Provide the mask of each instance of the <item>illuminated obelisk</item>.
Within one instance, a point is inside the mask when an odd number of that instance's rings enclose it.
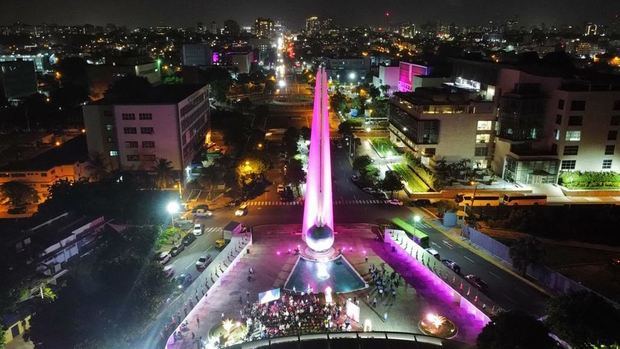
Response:
[[[334,242],[334,231],[332,197],[332,183],[328,102],[328,89],[326,73],[324,67],[319,67],[316,76],[316,81],[309,153],[302,234],[309,248],[315,252],[325,252],[331,249]]]

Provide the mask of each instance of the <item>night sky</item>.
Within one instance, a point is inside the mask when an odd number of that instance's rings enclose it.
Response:
[[[383,16],[386,10],[391,11],[391,22],[412,21],[417,24],[430,21],[454,22],[458,24],[480,24],[492,20],[501,20],[517,14],[522,24],[535,24],[543,22],[548,24],[575,23],[586,21],[608,22],[614,13],[620,13],[620,0],[403,0],[276,0],[268,1],[246,0],[0,0],[0,23],[9,24],[18,21],[33,23],[81,24],[86,23],[97,24],[116,23],[130,27],[168,24],[178,26],[195,26],[198,21],[208,23],[213,20],[220,23],[229,18],[235,19],[242,25],[248,25],[258,16],[282,19],[284,24],[294,28],[303,24],[304,18],[313,15],[333,17],[338,23],[348,25],[385,23]]]

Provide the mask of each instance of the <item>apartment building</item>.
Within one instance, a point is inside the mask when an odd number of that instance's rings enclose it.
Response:
[[[396,92],[390,101],[390,123],[389,128],[391,141],[399,147],[411,152],[429,167],[433,167],[437,161],[442,159],[449,163],[456,162],[462,159],[470,159],[475,168],[487,168],[492,158],[495,133],[495,108],[493,103],[480,100],[479,96],[474,92],[452,88],[419,88],[413,93]]]
[[[121,102],[105,99],[83,107],[83,114],[90,154],[99,154],[109,161],[113,168],[123,171],[151,171],[159,158],[171,161],[173,169],[181,175],[190,165],[204,143],[209,127],[209,119],[208,85],[162,85],[151,88],[147,95],[128,101]]]

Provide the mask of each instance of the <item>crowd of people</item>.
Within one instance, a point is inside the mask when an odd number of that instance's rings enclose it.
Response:
[[[312,333],[320,333],[330,331],[341,331],[351,329],[351,321],[347,318],[344,308],[336,299],[331,303],[326,303],[324,294],[284,293],[279,300],[264,304],[253,303],[245,305],[241,312],[241,316],[245,320],[248,330],[246,341],[282,336]]]

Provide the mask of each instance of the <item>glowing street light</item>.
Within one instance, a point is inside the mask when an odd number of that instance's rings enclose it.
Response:
[[[348,76],[349,79],[351,80],[355,80],[357,76],[358,75],[354,72],[350,72]]]
[[[413,219],[414,225],[414,234],[416,230],[417,223],[421,221],[421,217],[418,215],[414,215]]]
[[[171,218],[171,223],[173,227],[174,225],[174,215],[180,211],[180,207],[179,203],[175,201],[172,201],[168,203],[166,207],[167,212],[170,214]]]
[[[286,81],[284,80],[279,80],[278,83],[278,87],[282,88],[286,87]]]

